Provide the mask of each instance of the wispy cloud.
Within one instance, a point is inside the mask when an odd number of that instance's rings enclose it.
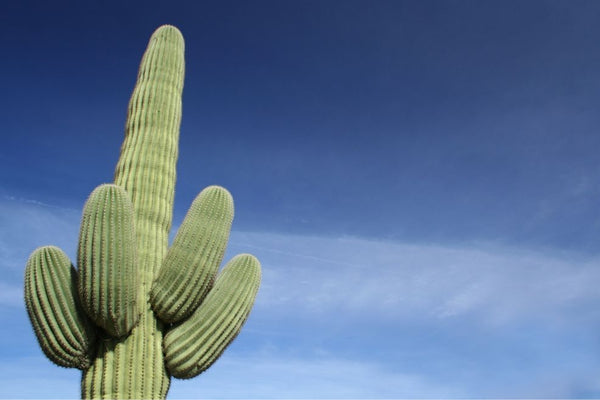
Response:
[[[42,355],[27,357],[1,357],[0,362],[0,398],[19,399],[76,399],[80,396],[78,381],[80,377],[80,371],[73,369],[60,368],[54,365]]]
[[[257,306],[273,312],[290,308],[308,313],[344,312],[353,313],[379,313],[382,317],[395,319],[416,315],[432,318],[449,318],[474,314],[489,323],[500,323],[515,319],[542,318],[556,321],[597,316],[591,305],[600,300],[594,283],[600,281],[600,257],[585,256],[573,253],[546,253],[487,244],[461,245],[410,244],[346,237],[293,236],[285,234],[233,232],[229,252],[254,252],[263,262],[264,275]],[[0,218],[3,228],[0,232],[0,266],[4,271],[12,271],[12,278],[2,283],[7,287],[2,302],[9,303],[20,294],[14,285],[21,279],[26,259],[32,250],[41,245],[51,243],[61,246],[74,258],[79,222],[79,211],[53,207],[38,202],[4,198],[0,203]]]
[[[21,272],[30,253],[36,248],[43,245],[53,244],[62,247],[67,254],[73,255],[76,247],[79,225],[80,211],[50,205],[34,200],[4,196],[0,201],[0,245],[0,267],[4,271]]]
[[[274,398],[507,397],[573,397],[600,393],[597,378],[600,365],[593,353],[600,350],[593,334],[597,331],[600,271],[598,257],[554,251],[544,252],[487,244],[455,245],[402,243],[349,237],[329,237],[233,231],[227,257],[240,252],[253,252],[263,264],[263,280],[256,306],[243,333],[215,367],[196,380],[172,383],[173,397],[234,398]],[[8,318],[22,306],[22,273],[28,254],[40,244],[59,244],[73,257],[79,225],[79,213],[29,201],[0,199],[0,216],[4,228],[0,236],[1,255],[0,302]],[[16,363],[24,371],[36,362],[44,372],[24,378],[3,380],[6,397],[19,397],[18,385],[38,388],[65,384],[67,375],[53,376],[54,366],[42,358],[15,360],[12,349],[0,347],[0,372],[18,370],[10,366]],[[23,397],[50,397],[33,390]],[[77,397],[76,388],[72,395],[64,391],[55,397]],[[34,339],[30,334],[27,354],[32,354]],[[79,386],[72,374],[69,388]],[[26,318],[19,313],[18,323],[26,324]]]
[[[515,320],[532,318],[558,321],[597,316],[594,306],[600,299],[594,283],[600,280],[600,258],[573,254],[548,254],[520,249],[487,245],[455,246],[407,244],[354,238],[330,238],[251,233],[235,233],[231,241],[235,250],[255,251],[263,261],[265,272],[258,305],[272,312],[292,307],[308,313],[322,312],[377,313],[383,318],[397,319],[417,315],[428,318],[448,318],[471,315],[493,324],[509,323]],[[572,309],[577,309],[579,313],[574,315]]]
[[[330,357],[297,358],[267,354],[258,354],[251,356],[234,356],[225,357],[194,381],[173,381],[170,398],[249,398],[270,399],[274,398],[301,399],[334,398],[340,399],[365,398],[426,398],[461,397],[465,394],[452,387],[443,387],[423,376],[404,374],[387,370],[376,364]]]

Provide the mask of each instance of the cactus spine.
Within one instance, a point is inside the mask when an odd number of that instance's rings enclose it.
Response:
[[[260,282],[260,265],[257,259],[247,254],[236,256],[218,273],[224,254],[233,217],[233,202],[229,193],[221,187],[211,186],[202,191],[194,201],[177,234],[172,246],[168,249],[168,233],[171,228],[184,70],[184,45],[182,35],[175,27],[166,25],[154,31],[142,60],[136,85],[129,104],[125,136],[115,174],[114,184],[101,185],[92,192],[84,208],[80,233],[76,270],[62,250],[51,246],[39,248],[30,256],[25,273],[25,297],[28,314],[41,347],[50,360],[61,366],[80,368],[83,372],[81,390],[83,398],[165,398],[170,384],[170,377],[192,378],[212,365],[238,333],[250,313]]]

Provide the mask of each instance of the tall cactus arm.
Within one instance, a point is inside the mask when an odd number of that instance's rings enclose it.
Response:
[[[193,313],[211,288],[224,255],[234,214],[233,200],[228,191],[221,187],[211,186],[202,191],[195,199],[178,231],[173,243],[169,249],[150,293],[152,306],[158,317],[166,322],[173,323],[183,320]]]
[[[125,190],[116,185],[104,184],[95,189],[89,197],[84,207],[80,233],[78,253],[78,262],[81,278],[79,282],[79,293],[83,307],[93,321],[113,336],[118,337],[127,334],[137,322],[139,314],[137,308],[137,294],[138,286],[133,207]]]
[[[246,253],[235,257],[226,265],[220,274],[214,286],[200,306],[191,317],[182,323],[173,327],[165,336],[164,342],[165,362],[170,373],[177,378],[191,378],[201,373],[209,367],[218,359],[225,349],[239,333],[251,310],[259,287],[261,274],[260,264],[256,258]]]
[[[173,206],[179,133],[182,113],[182,96],[184,73],[184,40],[179,30],[173,26],[165,25],[156,30],[150,40],[141,62],[136,83],[129,104],[124,140],[115,172],[114,183],[122,187],[129,193],[134,206],[142,284],[147,285],[146,294],[163,259],[162,249],[166,250],[168,243],[168,236],[172,221]]]
[[[78,305],[77,290],[77,272],[71,264],[67,255],[57,247],[51,246],[45,246],[34,251],[27,262],[25,276],[25,297],[26,307],[37,338],[43,351],[50,360],[61,366],[78,368],[84,370],[89,367],[94,350],[95,338],[95,331]]]

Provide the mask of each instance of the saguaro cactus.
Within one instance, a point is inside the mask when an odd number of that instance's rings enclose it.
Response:
[[[233,217],[233,204],[230,193],[216,185],[204,189],[193,203],[169,249],[168,234],[171,227],[184,69],[184,41],[176,27],[165,25],[154,31],[142,60],[136,85],[129,104],[125,138],[115,173],[114,184],[101,185],[92,192],[84,208],[78,247],[77,270],[58,247],[48,246],[36,249],[28,260],[25,276],[25,297],[28,314],[41,347],[50,360],[61,366],[80,368],[83,372],[81,390],[83,398],[165,398],[172,377],[191,378],[208,368],[222,353],[239,332],[251,309],[259,286],[261,273],[259,261],[249,254],[237,255],[218,273],[224,254]]]

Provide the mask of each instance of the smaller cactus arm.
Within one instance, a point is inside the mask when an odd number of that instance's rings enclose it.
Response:
[[[219,267],[222,261],[226,248],[234,213],[234,209],[232,197],[226,189],[218,186],[209,186],[196,197],[179,229],[172,245],[169,249],[153,285],[150,296],[152,306],[157,316],[165,322],[176,323],[190,316],[199,305],[212,287]]]
[[[180,324],[175,326],[166,334],[163,344],[167,369],[174,377],[186,379],[194,377],[208,368],[217,360],[227,347],[239,333],[251,310],[260,284],[261,272],[260,264],[256,258],[246,253],[235,257],[227,264],[219,275],[214,286],[198,309],[186,320]]]
[[[138,276],[136,257],[133,207],[127,193],[121,187],[111,184],[100,185],[93,191],[84,207],[78,249],[78,265],[80,270],[79,293],[83,308],[94,322],[113,336],[118,337],[128,334],[138,320],[139,314],[136,302],[138,294]]]
[[[77,272],[64,252],[53,245],[39,248],[33,252],[27,263],[25,274],[25,301],[28,314],[38,341],[43,351],[49,359],[60,366],[78,368],[84,370],[90,365],[95,345],[95,330],[79,306],[77,295]]]

